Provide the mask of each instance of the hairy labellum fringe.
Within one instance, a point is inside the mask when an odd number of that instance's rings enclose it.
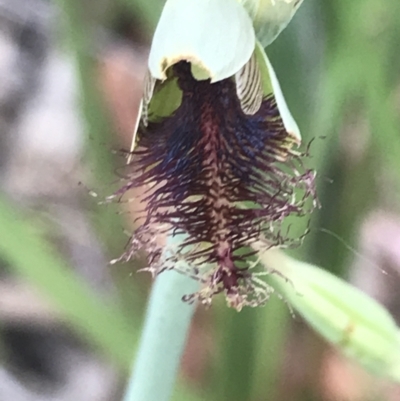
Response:
[[[125,186],[117,193],[121,196],[132,188],[142,188],[145,221],[133,234],[125,253],[120,259],[130,260],[141,247],[149,252],[149,270],[154,274],[174,268],[199,279],[204,285],[200,293],[189,295],[186,300],[200,299],[203,303],[209,303],[214,294],[224,292],[230,304],[239,309],[244,305],[255,305],[265,302],[269,293],[268,287],[253,273],[249,271],[248,259],[252,243],[263,241],[266,247],[287,245],[291,240],[282,234],[281,224],[288,215],[305,215],[308,197],[314,199],[314,172],[304,169],[299,161],[301,155],[292,149],[297,141],[285,130],[273,95],[263,99],[260,109],[253,115],[245,115],[238,100],[234,80],[228,79],[212,84],[208,81],[197,81],[192,76],[189,63],[179,62],[172,71],[182,92],[182,103],[171,116],[154,121],[139,127],[137,147],[133,153]],[[184,241],[173,249],[160,244],[159,237],[171,234],[184,234]]]

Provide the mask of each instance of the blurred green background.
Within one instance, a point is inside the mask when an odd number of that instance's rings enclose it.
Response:
[[[2,293],[12,297],[0,296],[0,383],[14,383],[0,392],[0,400],[120,400],[139,337],[151,279],[147,274],[135,272],[145,261],[109,266],[106,261],[119,256],[127,240],[124,227],[129,230],[134,215],[130,205],[98,204],[118,186],[118,173],[125,160],[115,150],[128,148],[141,88],[149,43],[164,1],[158,0],[73,0],[14,2],[1,0],[0,9],[0,76],[4,87],[0,94],[2,150],[2,192],[0,202],[0,249]],[[305,147],[310,144],[308,165],[318,172],[318,193],[322,207],[312,216],[311,231],[300,248],[292,251],[296,257],[323,267],[352,281],[385,304],[399,322],[400,314],[400,202],[400,38],[400,2],[372,0],[306,0],[293,21],[268,50],[289,105],[301,129]],[[173,400],[246,401],[400,400],[400,387],[368,375],[328,346],[301,321],[280,298],[273,296],[267,307],[236,312],[228,309],[220,298],[209,311],[201,307],[196,313]],[[20,132],[44,132],[40,140],[48,144],[68,125],[63,111],[70,103],[60,104],[52,121],[28,118],[46,88],[45,77],[52,76],[50,88],[62,97],[61,75],[65,72],[58,64],[65,62],[77,86],[79,123],[82,133],[74,162],[59,175],[35,138],[36,155],[22,153],[30,139]],[[11,44],[21,53],[21,63],[30,63],[37,79],[34,88],[17,96],[6,88],[16,68],[9,62]],[[97,361],[90,380],[84,376],[71,379],[68,374],[90,360]],[[109,384],[100,394],[75,392],[74,388],[100,387]],[[61,137],[57,149],[66,150],[70,131]],[[83,247],[89,259],[78,258]],[[49,111],[53,104],[44,102],[44,110]],[[67,354],[72,348],[77,356],[72,359]],[[22,83],[30,86],[30,73]],[[68,393],[59,390],[68,383]]]

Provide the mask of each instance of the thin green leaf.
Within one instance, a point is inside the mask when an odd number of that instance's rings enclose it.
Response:
[[[96,345],[124,369],[129,369],[135,336],[132,328],[117,308],[110,303],[106,303],[93,293],[56,253],[52,250],[50,246],[37,232],[35,228],[24,215],[18,213],[4,200],[0,198],[0,256],[8,262],[11,269],[17,274],[34,285],[63,315],[66,322],[74,329]]]

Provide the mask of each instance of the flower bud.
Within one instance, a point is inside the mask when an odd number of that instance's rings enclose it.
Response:
[[[400,382],[400,332],[393,319],[384,307],[364,293],[343,280],[320,268],[291,258],[276,250],[271,250],[264,253],[260,256],[262,264],[271,272],[268,281],[313,328],[327,340],[338,348],[346,355],[354,359],[366,368],[376,374],[395,380]]]

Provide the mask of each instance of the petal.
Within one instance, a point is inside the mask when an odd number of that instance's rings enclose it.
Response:
[[[161,118],[170,116],[179,106],[181,102],[182,94],[177,84],[176,79],[169,79],[163,82],[158,81],[147,71],[144,81],[143,97],[140,103],[131,142],[130,153],[127,161],[128,165],[132,160],[132,153],[136,146],[138,130],[141,122],[145,126],[147,126],[149,121],[153,122],[158,120]]]
[[[272,42],[274,41],[279,34],[288,24],[303,1],[304,0],[239,0],[242,5],[246,8],[253,21],[257,39],[261,42],[264,47],[268,46]]]
[[[399,330],[390,314],[384,307],[361,291],[339,278],[324,270],[312,265],[295,260],[276,250],[264,252],[260,257],[262,263],[269,269],[278,273],[270,275],[269,282],[305,319],[309,324],[330,342],[337,346],[343,353],[356,360],[365,367],[373,372],[399,381],[400,347],[400,339]]]
[[[257,41],[255,52],[261,73],[264,93],[264,96],[269,96],[273,91],[277,104],[278,108],[286,130],[290,134],[300,142],[301,140],[301,136],[299,128],[296,122],[292,116],[287,105],[274,70],[261,44]]]
[[[250,58],[254,50],[255,44],[255,35],[251,20],[245,9],[235,0],[167,0],[154,35],[149,57],[149,68],[153,76],[160,80],[166,80],[166,69],[176,63],[183,60],[189,61],[197,67],[193,72],[195,77],[199,79],[211,78],[212,83],[232,76],[242,68]]]
[[[146,75],[144,81],[144,85],[142,101],[141,114],[142,115],[138,116],[138,120],[139,120],[139,116],[143,121],[143,122],[147,127],[148,121],[148,116],[149,108],[150,100],[151,102],[153,96],[156,83],[156,78],[152,77],[150,72],[148,71],[147,70]],[[135,132],[138,129],[136,128]]]
[[[253,115],[260,109],[263,98],[263,89],[260,70],[255,53],[254,52],[251,58],[239,72],[235,74],[236,88],[236,92],[242,109],[245,114]]]

